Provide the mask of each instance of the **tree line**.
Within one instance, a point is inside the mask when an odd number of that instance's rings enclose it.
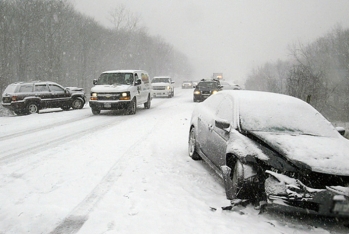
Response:
[[[308,102],[327,117],[330,121],[349,121],[349,100],[348,96],[349,88],[349,29],[344,29],[340,26],[335,26],[329,33],[306,45],[298,43],[289,46],[290,56],[288,60],[279,60],[275,62],[269,62],[259,67],[252,70],[248,76],[245,85],[245,89],[275,92],[294,96]]]
[[[106,70],[131,69],[140,69],[148,71],[150,76],[161,75],[169,75],[175,78],[190,75],[191,71],[191,66],[186,56],[160,37],[149,35],[146,29],[138,26],[139,19],[123,7],[118,7],[109,15],[114,24],[114,28],[107,28],[100,25],[93,19],[76,11],[72,5],[65,0],[0,0],[0,89],[1,93],[8,84],[19,81],[48,80],[56,82],[66,86],[79,86],[88,91],[92,85],[92,80],[98,77],[100,73]]]

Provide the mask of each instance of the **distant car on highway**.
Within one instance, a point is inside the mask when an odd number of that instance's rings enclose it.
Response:
[[[225,81],[220,81],[220,83],[222,86],[222,90],[241,90],[241,87],[239,85],[235,84],[231,84]]]
[[[174,87],[174,83],[175,83],[170,76],[157,76],[152,79],[151,83],[153,91],[153,97],[170,97],[168,98],[174,97],[175,88]]]
[[[237,92],[233,90],[226,90],[211,96],[205,101],[197,105],[192,114],[190,125],[188,146],[189,156],[195,160],[203,159],[211,167],[223,178],[227,198],[233,201],[246,199],[255,204],[276,204],[301,208],[321,214],[326,214],[340,216],[349,216],[349,141],[340,135],[334,126],[309,104],[299,99],[285,95],[273,93],[241,90]]]
[[[183,81],[182,83],[182,87],[181,85],[182,89],[192,89],[193,87],[193,82],[191,81]]]
[[[54,82],[46,81],[31,81],[29,82],[19,82],[13,83],[7,86],[2,95],[2,106],[12,111],[16,114],[19,115],[37,113],[42,109],[49,108],[61,108],[64,110],[69,110],[70,108],[77,109],[82,109],[86,101],[86,96],[84,90],[81,88],[74,87],[74,89],[64,87]]]

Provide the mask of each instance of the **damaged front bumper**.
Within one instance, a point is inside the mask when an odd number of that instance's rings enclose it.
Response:
[[[340,186],[328,186],[324,189],[314,189],[306,186],[300,181],[278,173],[266,170],[266,173],[270,175],[265,182],[265,191],[267,198],[267,202],[270,204],[276,204],[302,208],[314,211],[320,214],[331,215],[331,214],[341,216],[349,216],[349,188]]]

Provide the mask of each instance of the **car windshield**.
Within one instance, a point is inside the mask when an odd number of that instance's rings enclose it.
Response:
[[[197,88],[210,88],[214,89],[218,87],[216,82],[200,82],[199,84],[198,82]]]
[[[327,136],[329,137],[336,136],[336,132],[333,126],[317,111],[313,107],[306,103],[297,99],[286,97],[275,99],[262,96],[257,97],[249,97],[245,96],[239,103],[240,109],[240,120],[241,128],[248,131],[256,131],[285,133],[289,133],[297,135],[301,134],[302,135]]]
[[[131,73],[105,73],[101,74],[97,82],[97,85],[118,85],[127,84],[129,85],[133,83],[133,74]]]
[[[154,78],[152,81],[152,83],[169,83],[169,78]]]

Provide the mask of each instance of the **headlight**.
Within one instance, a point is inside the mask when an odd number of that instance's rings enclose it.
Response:
[[[169,90],[170,88],[170,86],[165,87]]]
[[[128,92],[123,92],[122,94],[121,92],[120,100],[130,100],[130,93]]]
[[[97,93],[92,93],[90,99],[91,100],[97,100]]]
[[[193,94],[199,95],[201,92],[199,90],[197,90],[193,92],[195,93]]]
[[[212,93],[212,94],[216,94],[218,91],[217,90],[213,90]]]

